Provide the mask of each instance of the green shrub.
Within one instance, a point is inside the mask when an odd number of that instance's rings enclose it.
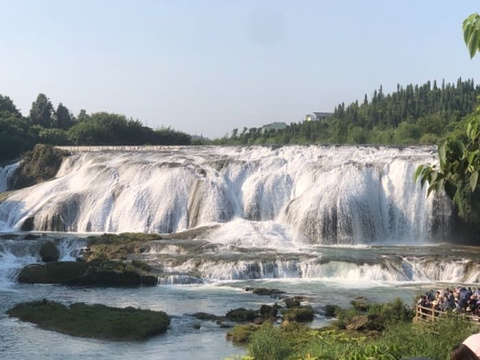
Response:
[[[255,325],[235,325],[227,334],[227,339],[237,344],[240,344],[248,342],[253,333],[259,329],[259,327]]]
[[[278,360],[287,359],[287,358],[292,350],[282,335],[282,330],[279,328],[275,328],[270,322],[266,322],[251,336],[248,348],[248,354],[254,357],[255,360]]]

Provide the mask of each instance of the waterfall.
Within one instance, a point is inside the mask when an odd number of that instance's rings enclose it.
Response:
[[[425,191],[412,181],[417,164],[437,162],[432,147],[399,148],[343,146],[225,147],[175,147],[98,148],[67,149],[74,154],[65,159],[55,179],[11,194],[0,205],[0,231],[21,229],[23,224],[30,222],[34,230],[78,232],[152,232],[169,233],[212,224],[229,224],[239,219],[261,226],[267,223],[274,223],[282,234],[290,236],[287,242],[318,244],[362,244],[374,242],[393,242],[397,243],[442,240],[441,236],[448,233],[451,209],[448,199],[441,195],[426,197]],[[259,234],[264,240],[268,234]]]
[[[74,261],[80,254],[81,249],[86,246],[86,240],[79,238],[70,236],[54,239],[43,237],[34,241],[29,239],[17,239],[16,236],[10,236],[6,235],[5,237],[10,239],[0,239],[0,289],[15,283],[17,275],[24,266],[33,263],[37,263],[41,262],[39,253],[41,245],[46,241],[51,241],[55,242],[59,250],[60,256],[59,261]]]
[[[2,167],[0,167],[0,192],[3,192],[9,190],[10,181],[11,177],[15,172],[19,165],[19,163],[14,163],[16,164],[12,164]]]

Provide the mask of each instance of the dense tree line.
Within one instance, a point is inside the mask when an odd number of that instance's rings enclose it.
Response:
[[[55,145],[142,145],[146,144],[155,145],[187,145],[191,143],[191,135],[168,128],[152,129],[143,125],[139,120],[129,119],[124,115],[102,112],[88,114],[83,109],[76,117],[61,103],[55,108],[46,95],[40,93],[33,103],[28,117],[23,117],[12,101],[8,96],[0,95],[0,163],[18,158],[20,154],[33,148],[36,143],[41,143]]]
[[[453,130],[462,118],[471,113],[475,108],[476,98],[480,93],[480,86],[474,84],[473,80],[464,81],[460,78],[455,84],[447,83],[428,82],[422,85],[409,85],[405,87],[398,85],[395,92],[385,95],[381,86],[379,90],[375,90],[371,99],[365,94],[363,102],[356,101],[347,106],[343,103],[336,107],[332,116],[322,121],[305,121],[301,123],[292,123],[283,130],[267,130],[260,128],[245,128],[240,132],[235,128],[231,136],[216,140],[216,143],[239,144],[309,144],[313,143],[358,144],[388,144],[393,145],[412,144],[435,144],[448,133]]]

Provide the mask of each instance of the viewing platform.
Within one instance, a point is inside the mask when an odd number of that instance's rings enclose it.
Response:
[[[431,322],[438,320],[444,315],[448,313],[444,311],[438,310],[434,308],[424,307],[420,305],[416,305],[416,311],[414,321]],[[466,319],[472,322],[478,326],[480,326],[480,318],[478,315],[474,315],[470,313],[459,313],[458,316]]]

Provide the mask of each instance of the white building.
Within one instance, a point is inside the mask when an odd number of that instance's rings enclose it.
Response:
[[[333,113],[327,112],[315,112],[305,115],[304,120],[305,121],[322,121],[329,117],[333,115]]]

